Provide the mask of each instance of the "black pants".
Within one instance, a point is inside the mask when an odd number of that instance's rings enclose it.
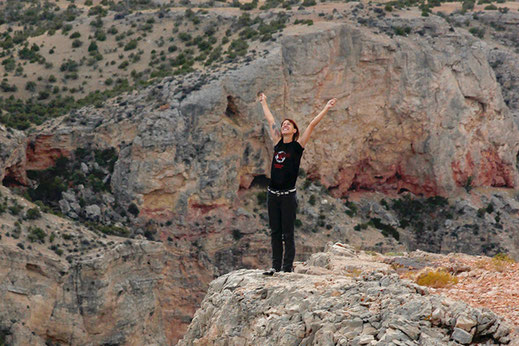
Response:
[[[278,196],[268,191],[267,196],[269,223],[271,230],[272,260],[272,267],[278,271],[292,271],[295,254],[294,225],[296,214],[297,204],[296,191],[286,195],[282,195]],[[285,246],[283,258],[283,241]]]

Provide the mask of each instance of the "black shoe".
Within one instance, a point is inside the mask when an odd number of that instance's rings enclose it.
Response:
[[[262,275],[273,276],[275,272],[276,272],[278,271],[274,268],[270,268],[270,269],[262,273],[264,274]]]
[[[293,272],[293,268],[285,268],[284,267],[283,272]]]

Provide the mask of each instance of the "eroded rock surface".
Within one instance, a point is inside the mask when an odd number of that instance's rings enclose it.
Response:
[[[307,263],[297,266],[296,273],[279,273],[272,277],[267,277],[257,270],[240,270],[224,275],[211,283],[209,290],[188,331],[178,345],[237,344],[292,345],[338,344],[343,345],[457,345],[486,341],[495,344],[506,344],[510,342],[511,327],[491,311],[472,308],[465,303],[429,293],[427,289],[399,277],[389,266],[369,260],[369,256],[356,254],[352,248],[338,243],[328,247],[326,252],[314,255]]]

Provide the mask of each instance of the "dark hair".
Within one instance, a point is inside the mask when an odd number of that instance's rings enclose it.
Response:
[[[281,126],[285,121],[288,121],[293,124],[294,128],[296,129],[296,133],[294,133],[292,140],[296,142],[299,137],[299,130],[297,125],[294,120],[287,118],[286,118],[281,122]]]

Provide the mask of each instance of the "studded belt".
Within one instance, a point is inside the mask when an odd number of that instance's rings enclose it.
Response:
[[[271,188],[267,187],[268,192],[269,192],[273,194],[279,196],[283,195],[287,195],[291,193],[296,192],[296,188],[295,188],[288,190],[279,191],[270,189]]]

